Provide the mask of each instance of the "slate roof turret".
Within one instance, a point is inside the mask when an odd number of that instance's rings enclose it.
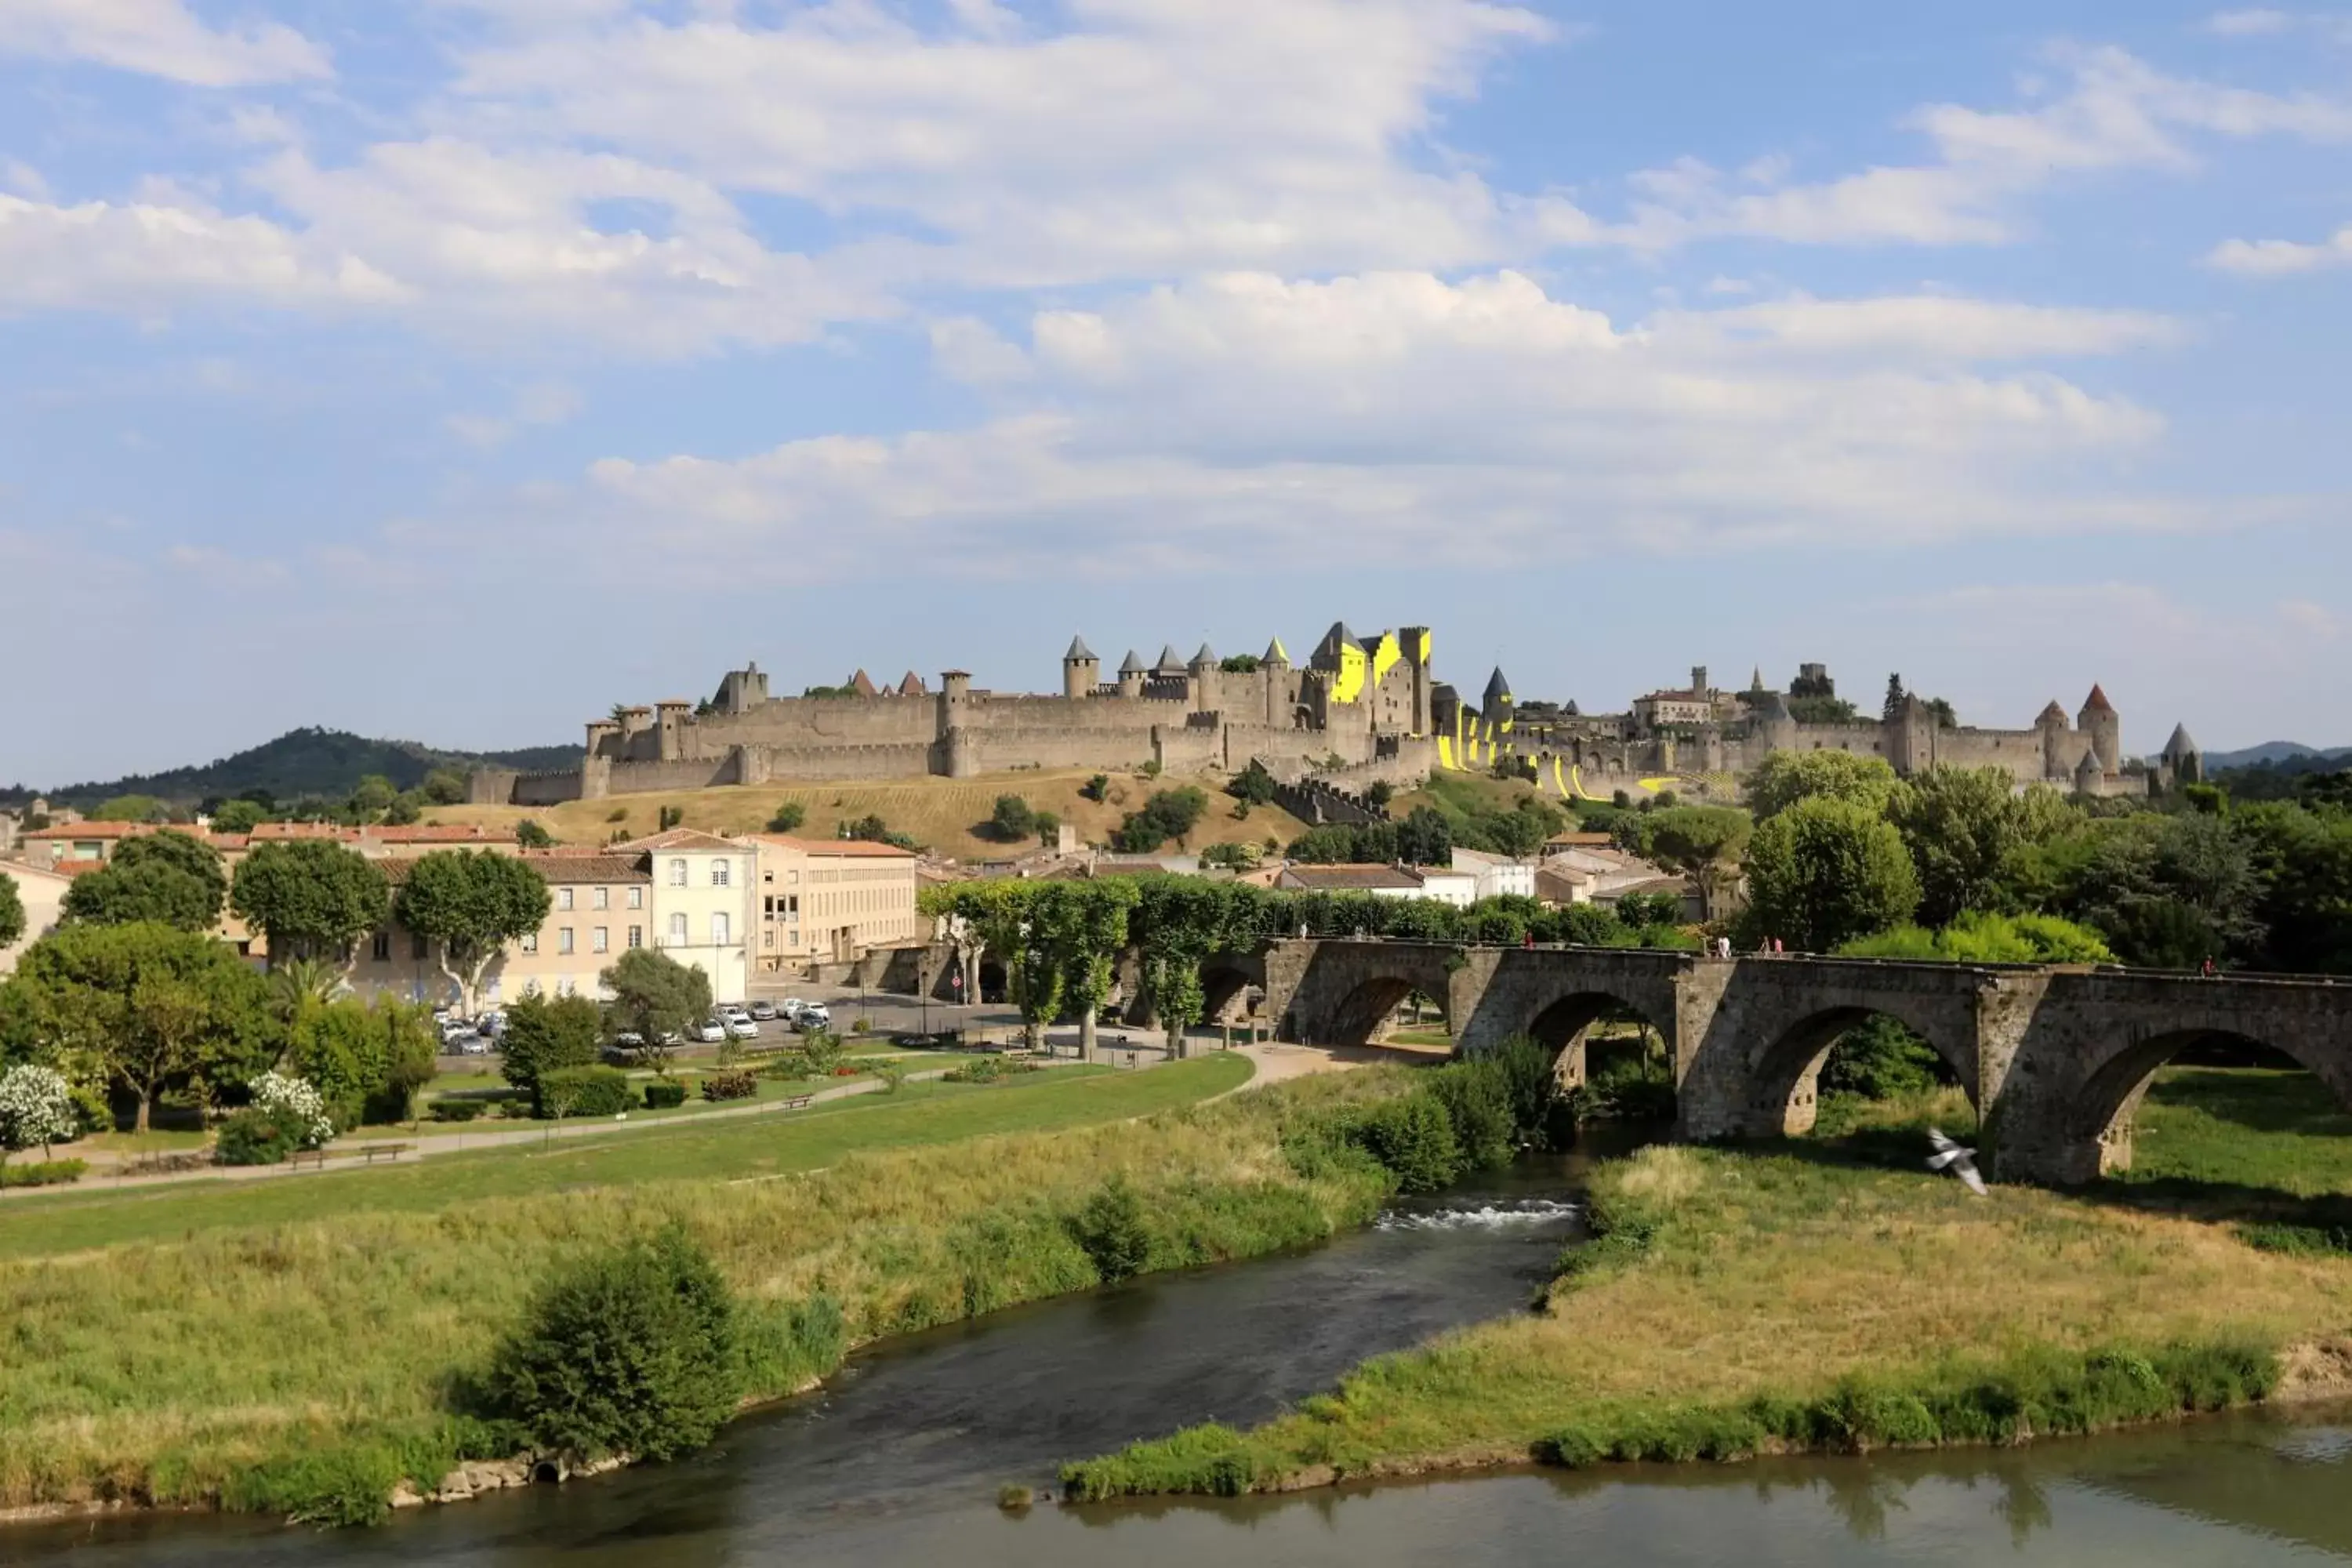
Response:
[[[1065,657],[1065,662],[1073,662],[1081,660],[1095,661],[1096,657],[1084,642],[1082,636],[1075,636]]]

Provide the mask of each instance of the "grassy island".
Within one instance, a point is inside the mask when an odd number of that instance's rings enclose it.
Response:
[[[1341,1479],[1529,1462],[1727,1459],[1764,1452],[2017,1440],[2209,1410],[2294,1390],[2352,1389],[2352,1251],[2340,1224],[2352,1194],[2352,1125],[2315,1081],[2301,1074],[2178,1069],[2159,1082],[2141,1114],[2137,1177],[2074,1194],[2000,1186],[1985,1200],[1917,1167],[1918,1127],[1928,1116],[1963,1124],[1964,1101],[1887,1110],[1844,1137],[1739,1151],[1655,1146],[1600,1170],[1592,1192],[1593,1245],[1571,1251],[1536,1310],[1368,1363],[1329,1392],[1252,1431],[1204,1426],[1066,1468],[1074,1497],[1288,1489]]]

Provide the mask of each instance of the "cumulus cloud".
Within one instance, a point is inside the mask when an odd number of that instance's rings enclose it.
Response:
[[[0,313],[42,309],[101,308],[162,312],[192,301],[259,302],[275,305],[381,305],[404,298],[403,287],[360,258],[307,238],[263,218],[225,215],[187,194],[159,186],[151,199],[121,205],[94,201],[68,206],[0,194]]]
[[[199,87],[224,88],[329,79],[334,72],[327,51],[292,28],[278,23],[254,23],[240,28],[216,29],[205,26],[181,0],[9,0],[0,6],[0,54],[13,53],[61,61],[81,61]]]
[[[2154,443],[2164,426],[2150,411],[2035,369],[1990,375],[1978,362],[2122,352],[2174,339],[2159,319],[1945,299],[1770,301],[1622,324],[1509,271],[1457,280],[1399,272],[1299,283],[1266,274],[1223,275],[1083,310],[1038,311],[1020,339],[965,318],[934,333],[943,362],[994,403],[994,416],[973,429],[793,441],[746,458],[610,459],[592,470],[586,510],[616,540],[659,521],[667,550],[698,562],[793,561],[794,569],[856,576],[919,559],[934,570],[1017,573],[1054,560],[1124,572],[1204,570],[1244,541],[1258,562],[1312,563],[1342,541],[1351,561],[1409,563],[1439,536],[1455,563],[1637,551],[1683,552],[1806,543],[1874,547],[1990,535],[2202,527],[2210,514],[2116,489],[2107,466]]]
[[[2210,266],[2245,276],[2263,278],[2293,275],[2352,264],[2352,225],[2347,225],[2326,239],[2313,244],[2274,239],[2252,241],[2232,238],[2217,247],[2206,258]]]

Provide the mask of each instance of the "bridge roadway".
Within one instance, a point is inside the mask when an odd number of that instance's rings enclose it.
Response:
[[[1264,986],[1264,1011],[1284,1038],[1328,1046],[1365,1044],[1399,1003],[1415,991],[1443,1005],[1462,1051],[1473,1053],[1524,1033],[1559,1050],[1562,1082],[1582,1082],[1586,1034],[1604,1014],[1629,1007],[1659,1029],[1670,1050],[1678,1094],[1677,1136],[1691,1141],[1801,1132],[1812,1125],[1818,1076],[1837,1037],[1874,1012],[1894,1016],[1921,1036],[1949,1066],[1979,1111],[1990,1172],[2000,1179],[2071,1185],[2130,1164],[2133,1116],[2156,1069],[2195,1041],[2219,1036],[2273,1047],[2314,1072],[2352,1110],[2352,981],[2292,976],[2196,975],[2104,966],[1975,965],[1794,956],[1713,958],[1685,952],[1570,947],[1480,948],[1381,940],[1299,939],[1213,961],[1205,976],[1212,1016],[1244,985]]]

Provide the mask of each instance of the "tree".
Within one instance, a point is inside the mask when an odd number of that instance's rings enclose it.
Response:
[[[1080,791],[1083,797],[1098,804],[1107,802],[1109,786],[1109,780],[1107,774],[1097,773],[1090,776]]]
[[[1016,795],[1008,794],[996,796],[990,824],[992,833],[1000,842],[1017,843],[1029,837],[1034,830],[1034,814],[1025,799]]]
[[[68,889],[62,910],[67,918],[86,923],[118,924],[152,920],[197,932],[211,930],[218,921],[229,882],[221,857],[207,844],[184,832],[164,831],[122,841],[106,868],[79,879]]]
[[[670,1037],[681,1037],[709,1014],[713,999],[709,976],[698,967],[683,965],[656,949],[633,949],[599,976],[604,988],[613,994],[612,1015],[622,1026],[641,1037],[643,1054],[661,1076],[667,1076]]]
[[[360,942],[385,923],[391,907],[388,884],[377,865],[340,844],[320,839],[256,845],[237,868],[231,888],[230,909],[265,934],[272,965],[299,956],[335,963],[340,973],[349,974]]]
[[[1781,941],[1797,951],[1829,952],[1859,937],[1892,928],[1910,919],[1920,900],[1917,876],[1898,831],[1870,808],[1845,799],[1807,798],[1758,825],[1748,849],[1746,867],[1750,901],[1746,917],[1751,935]]]
[[[307,1006],[290,1027],[287,1062],[299,1077],[316,1087],[341,1127],[368,1122],[388,1123],[408,1119],[416,1090],[433,1079],[440,1041],[427,1008],[385,996],[368,1001],[349,997]]]
[[[1113,847],[1123,853],[1146,854],[1156,852],[1170,837],[1181,840],[1196,826],[1208,804],[1206,795],[1196,786],[1185,786],[1176,789],[1153,792],[1141,811],[1128,814],[1113,837]]]
[[[362,777],[350,794],[348,804],[351,814],[363,821],[372,819],[384,811],[397,797],[398,790],[389,778],[380,773]]]
[[[1446,817],[1432,806],[1417,806],[1397,826],[1396,837],[1397,857],[1402,863],[1417,866],[1450,866],[1453,848],[1453,831]]]
[[[525,819],[518,823],[515,832],[515,837],[518,847],[526,849],[545,849],[552,847],[556,841],[552,835],[534,819]]]
[[[22,900],[14,879],[4,872],[0,872],[0,949],[11,946],[22,938],[26,928],[27,919]]]
[[[331,1002],[343,984],[342,976],[334,967],[314,959],[294,958],[274,966],[267,976],[269,1004],[276,1017],[289,1026],[316,1007]]]
[[[1909,694],[1905,688],[1899,673],[1890,675],[1882,711],[1882,719],[1892,721],[1901,716],[1909,699]]]
[[[1259,656],[1245,654],[1226,656],[1220,661],[1220,670],[1224,673],[1255,673],[1261,666]]]
[[[0,1168],[12,1152],[40,1146],[47,1159],[54,1143],[71,1141],[79,1134],[80,1123],[68,1081],[54,1069],[33,1064],[17,1064],[0,1076]]]
[[[440,768],[427,772],[419,787],[426,801],[435,805],[458,805],[466,801],[468,790],[466,775],[456,769]]]
[[[1032,827],[1044,848],[1052,849],[1058,846],[1061,821],[1057,814],[1048,811],[1039,811],[1033,814]]]
[[[82,1083],[119,1082],[138,1099],[137,1130],[147,1131],[153,1100],[162,1092],[188,1086],[205,1093],[244,1082],[276,1058],[282,1037],[268,1005],[264,980],[218,941],[156,922],[110,926],[65,926],[27,950],[9,987],[16,1025],[39,1044],[47,1061]]]
[[[780,804],[768,820],[766,832],[787,835],[797,832],[805,822],[806,809],[801,802],[787,801]]]
[[[1385,813],[1394,796],[1394,787],[1389,780],[1376,779],[1363,792],[1364,802],[1374,810]]]
[[[1745,793],[1759,822],[1778,815],[1802,800],[1822,797],[1854,802],[1876,812],[1884,808],[1900,781],[1884,758],[1823,750],[1812,752],[1771,752],[1748,778]]]
[[[1730,807],[1679,806],[1654,813],[1651,826],[1652,854],[1661,866],[1686,876],[1707,919],[1717,913],[1717,897],[1725,879],[1737,875],[1738,862],[1754,827],[1748,814]]]
[[[462,1010],[469,1016],[475,1013],[481,977],[508,944],[541,929],[552,900],[543,879],[533,867],[514,856],[484,850],[436,852],[420,857],[411,867],[394,907],[400,925],[434,943],[440,970],[459,989]]]
[[[538,1291],[519,1329],[496,1351],[487,1387],[495,1411],[520,1426],[535,1447],[583,1458],[625,1455],[641,1461],[669,1460],[703,1447],[735,1410],[742,1378],[736,1311],[728,1284],[706,1251],[682,1228],[674,1225],[653,1237],[575,1261]]]
[[[397,795],[383,811],[382,820],[384,825],[397,826],[411,826],[420,821],[426,803],[421,792],[413,790],[404,792]]]
[[[1129,918],[1141,899],[1131,879],[1043,882],[1031,900],[1032,935],[1043,944],[1060,977],[1060,989],[1077,1009],[1080,1020],[1080,1058],[1087,1062],[1096,1058],[1097,1016],[1110,994],[1118,955],[1128,945]]]
[[[1932,928],[1948,924],[1965,911],[1991,910],[2001,900],[2004,871],[2023,841],[2023,815],[2013,795],[2011,775],[2003,768],[1969,769],[1934,766],[1895,789],[1886,807],[1887,816],[1901,835],[1919,875],[1922,895],[1917,919]]]
[[[1260,761],[1254,757],[1244,769],[1234,778],[1228,787],[1229,793],[1238,800],[1254,806],[1271,805],[1276,797],[1276,782]]]
[[[551,999],[534,994],[523,997],[506,1008],[506,1026],[501,1037],[501,1074],[509,1084],[538,1097],[541,1079],[545,1073],[596,1064],[604,1038],[604,1013],[593,1000],[577,994]],[[629,957],[648,950],[632,950]]]
[[[2034,914],[2011,915],[1973,912],[1964,913],[1943,930],[1931,931],[1916,925],[1907,925],[1845,944],[1838,951],[1845,955],[1979,963],[2100,963],[2115,962],[2116,956],[2095,930],[2053,916]]]
[[[248,834],[267,819],[266,811],[260,804],[247,799],[238,798],[224,802],[210,815],[212,830],[220,834],[240,835]]]
[[[164,802],[151,795],[127,794],[107,799],[89,813],[91,820],[106,822],[152,823],[169,820],[170,809]]]

